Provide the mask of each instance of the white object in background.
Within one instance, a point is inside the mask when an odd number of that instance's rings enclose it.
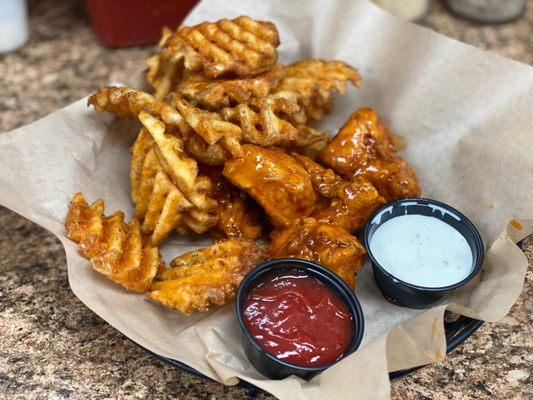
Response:
[[[6,53],[17,49],[23,45],[27,40],[29,35],[27,8],[27,4],[26,0],[0,0],[0,53]]]
[[[393,14],[404,19],[410,20],[412,21],[420,19],[426,15],[429,9],[430,4],[429,0],[372,0],[377,4],[392,14]]]
[[[509,22],[521,16],[525,11],[527,0],[446,0],[445,2],[449,9],[460,16],[472,19],[479,22],[496,23]]]

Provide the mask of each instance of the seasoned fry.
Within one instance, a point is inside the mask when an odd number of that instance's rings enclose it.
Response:
[[[231,73],[239,77],[249,77],[257,75],[270,69],[277,62],[277,54],[276,47],[280,44],[277,30],[273,24],[269,22],[255,21],[245,16],[241,16],[233,20],[223,19],[216,22],[206,22],[190,27],[182,26],[164,42],[162,54],[172,60],[182,62],[185,69],[191,71],[202,70],[207,77],[214,78],[226,74]]]
[[[206,248],[184,254],[171,262],[172,267],[160,274],[152,285],[148,297],[153,300],[168,307],[174,308],[187,315],[194,310],[201,311],[208,311],[210,306],[224,304],[234,297],[237,288],[245,275],[257,264],[266,259],[266,253],[251,240],[234,239],[219,242]]]
[[[231,158],[230,152],[225,148],[221,144],[217,143],[210,145],[201,137],[199,135],[192,133],[185,141],[185,150],[194,159],[204,164],[211,166],[223,166],[225,162]]]
[[[152,96],[139,90],[126,87],[109,86],[100,88],[96,93],[89,97],[88,101],[88,105],[93,105],[96,111],[101,112],[112,112],[120,118],[138,119],[139,115],[143,110],[161,119],[166,125],[177,128],[183,134],[189,132],[190,128],[183,117],[178,111],[168,104],[158,100]]]
[[[264,146],[272,146],[283,142],[289,143],[297,139],[300,134],[297,128],[284,118],[281,114],[291,114],[297,112],[300,108],[297,102],[297,96],[290,93],[281,93],[276,95],[272,95],[265,98],[254,99],[253,104],[241,104],[232,108],[223,108],[220,113],[225,120],[239,124],[242,130],[242,137],[244,142],[256,144]]]
[[[350,82],[355,86],[359,86],[361,82],[361,78],[356,69],[340,61],[331,61],[327,62],[319,59],[312,59],[298,62],[288,66],[284,67],[285,76],[281,81],[275,92],[290,92],[297,93],[299,98],[299,103],[302,107],[302,112],[292,117],[299,123],[304,123],[309,119],[318,120],[331,111],[332,105],[330,100],[330,96],[332,89],[342,95],[346,92],[347,83]]]
[[[220,141],[223,147],[227,149],[233,156],[239,156],[241,153],[240,141],[242,134],[241,129],[236,125],[221,118],[219,114],[199,109],[192,106],[182,98],[174,94],[173,102],[188,123],[198,135],[202,137],[209,145],[213,145]]]
[[[142,237],[139,222],[135,219],[126,224],[124,220],[124,214],[120,211],[105,218],[104,213],[104,204],[102,200],[98,200],[89,206],[81,193],[77,193],[72,199],[66,219],[65,225],[70,239],[79,243],[79,252],[90,260],[94,269],[130,290],[141,292],[148,290],[156,274],[163,266],[158,249],[152,246],[147,238]]]
[[[238,79],[210,79],[200,73],[190,73],[183,78],[172,90],[188,99],[215,110],[225,107],[229,107],[233,104],[240,104],[249,102],[253,98],[261,98],[266,97],[285,75],[281,64],[276,64],[272,69],[262,74],[255,77]]]
[[[159,182],[167,188],[162,193],[169,195],[173,194],[171,198],[165,197],[167,201],[179,202],[179,208],[169,208],[175,212],[187,211],[184,215],[166,214],[171,221],[175,221],[176,227],[180,225],[181,221],[197,233],[203,233],[216,225],[218,218],[212,213],[217,204],[215,200],[208,197],[208,193],[211,189],[211,183],[208,177],[198,175],[198,167],[195,161],[184,152],[182,142],[174,136],[165,133],[165,128],[163,123],[147,113],[141,111],[139,118],[151,136],[154,144],[153,148],[157,161],[148,151],[145,161],[146,173],[143,179],[144,188],[142,192],[144,196],[156,196],[156,199],[161,199],[161,193],[157,194],[155,190],[155,182],[150,181],[155,178],[157,172],[164,172],[169,179],[164,182],[161,176]],[[143,197],[137,207],[140,213],[151,204],[154,208],[159,200],[149,203],[150,197]],[[154,232],[156,238],[163,238],[168,231],[169,225],[165,223],[165,229],[161,228],[161,233]],[[150,232],[151,224],[145,227]],[[183,233],[183,225],[178,231]],[[176,186],[171,190],[171,183]],[[165,208],[158,207],[163,211]]]
[[[358,240],[340,227],[317,222],[314,218],[307,218],[301,223],[279,232],[274,236],[269,248],[269,256],[273,258],[294,257],[314,261],[337,273],[353,290],[356,280],[356,275],[363,265],[365,256],[365,250]]]
[[[147,81],[153,86],[156,91],[154,95],[155,98],[161,100],[168,94],[174,81],[178,74],[179,66],[177,61],[164,57],[159,53],[147,59],[148,69],[146,73]],[[169,28],[165,27],[163,29],[162,36],[159,43],[159,47],[161,48],[171,34],[172,36],[172,32]]]

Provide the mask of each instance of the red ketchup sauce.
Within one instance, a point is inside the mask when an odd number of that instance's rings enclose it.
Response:
[[[353,324],[353,317],[342,299],[319,280],[302,271],[286,270],[267,275],[249,294],[244,304],[243,321],[250,334],[262,348],[282,361],[301,366],[310,367],[321,366],[338,360],[348,348],[351,343]]]

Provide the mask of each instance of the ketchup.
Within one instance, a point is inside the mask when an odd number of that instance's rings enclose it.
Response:
[[[309,367],[320,366],[336,361],[342,356],[351,344],[353,327],[353,317],[344,302],[323,283],[303,271],[287,270],[268,274],[250,293],[244,304],[243,320],[248,331],[262,348],[279,359],[292,364]]]

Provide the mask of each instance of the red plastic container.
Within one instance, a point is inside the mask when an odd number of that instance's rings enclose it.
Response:
[[[88,12],[95,35],[105,45],[115,48],[158,43],[163,26],[167,26],[172,29],[176,29],[187,14],[199,0],[85,0],[85,5]]]

